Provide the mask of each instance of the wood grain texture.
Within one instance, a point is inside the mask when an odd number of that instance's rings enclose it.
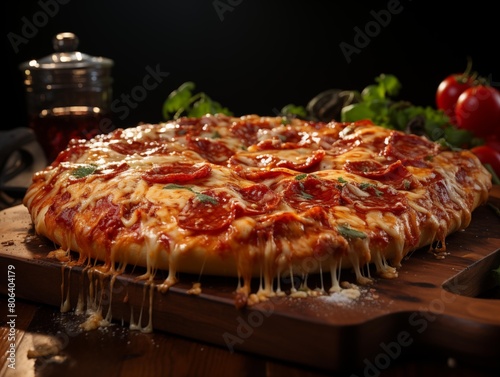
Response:
[[[146,334],[135,331],[130,331],[127,327],[118,325],[109,328],[86,332],[77,331],[73,314],[69,313],[62,313],[56,308],[19,299],[17,305],[22,315],[28,319],[19,324],[16,356],[17,360],[16,369],[6,369],[6,358],[0,358],[0,376],[4,377],[89,377],[183,376],[210,377],[241,376],[264,377],[336,377],[375,376],[378,371],[365,365],[361,368],[347,367],[340,371],[322,370],[312,366],[305,366],[290,362],[285,362],[261,355],[239,352],[230,353],[226,348],[159,331]],[[380,375],[386,377],[429,376],[452,377],[482,377],[497,376],[500,370],[500,366],[489,366],[457,358],[450,358],[451,354],[428,351],[413,347],[408,347],[408,351],[391,360],[390,365],[384,367]],[[39,347],[60,340],[60,348],[56,354],[41,356],[37,358],[28,358],[28,354]],[[7,302],[6,297],[0,296],[0,307],[4,308]],[[4,332],[6,327],[0,326],[0,332]]]
[[[418,250],[404,260],[397,279],[377,279],[372,286],[361,289],[362,295],[358,300],[347,304],[311,297],[301,299],[277,298],[243,310],[235,309],[232,293],[236,287],[236,279],[201,276],[180,275],[179,283],[163,295],[137,279],[141,269],[131,270],[117,278],[111,290],[111,277],[93,273],[81,266],[68,267],[47,255],[55,246],[34,234],[25,208],[20,205],[0,212],[1,239],[0,270],[5,272],[8,264],[16,267],[16,295],[29,302],[46,304],[57,310],[68,293],[72,310],[76,307],[79,294],[89,295],[90,286],[96,289],[93,296],[99,298],[104,314],[111,310],[114,321],[121,326],[137,320],[142,313],[141,326],[146,325],[150,307],[155,334],[170,334],[214,347],[209,358],[199,365],[195,361],[175,362],[175,369],[182,375],[195,375],[207,368],[234,368],[238,370],[248,369],[248,360],[239,356],[241,352],[321,371],[363,370],[369,362],[383,366],[385,361],[398,359],[408,348],[448,354],[487,365],[496,364],[500,353],[498,342],[500,335],[500,300],[476,297],[488,286],[488,273],[500,263],[500,217],[487,205],[475,210],[471,224],[466,230],[452,235],[447,240],[448,255],[442,260],[424,250]],[[163,373],[168,366],[164,361],[180,352],[195,354],[193,343],[170,344],[161,340],[158,346],[147,351],[155,361],[147,369]],[[141,375],[141,364],[128,357],[116,361],[125,375]],[[500,189],[495,185],[489,203],[500,208]],[[187,293],[195,281],[201,281],[202,293],[196,297]],[[270,376],[274,367],[257,363],[255,368],[263,367]],[[216,360],[224,361],[229,353],[233,361],[225,367]],[[349,271],[344,271],[342,280],[355,281]],[[310,287],[320,283],[317,276],[309,280]],[[134,343],[133,349],[152,347]],[[5,294],[7,289],[1,284],[0,293]],[[110,341],[110,347],[117,347],[116,341]],[[159,273],[158,282],[166,278]]]

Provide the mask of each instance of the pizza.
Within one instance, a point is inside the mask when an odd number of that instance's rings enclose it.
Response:
[[[396,279],[404,256],[424,246],[438,253],[446,253],[446,236],[469,226],[474,209],[486,202],[492,185],[490,174],[469,150],[454,150],[424,137],[385,128],[368,121],[352,122],[315,122],[292,118],[251,115],[237,117],[216,114],[195,118],[186,117],[157,124],[141,124],[97,136],[90,140],[72,140],[51,164],[34,175],[23,202],[30,214],[36,233],[54,242],[68,256],[76,254],[78,263],[100,263],[100,270],[119,274],[128,266],[142,266],[145,272],[139,278],[153,280],[158,270],[165,270],[167,278],[156,286],[162,293],[177,282],[181,273],[236,277],[235,303],[238,308],[275,296],[306,294],[313,289],[284,288],[280,282],[285,277],[299,276],[305,282],[310,274],[327,275],[319,291],[325,293],[339,291],[340,271],[351,270],[358,284],[369,284],[376,277]],[[254,279],[260,279],[259,289],[251,289]]]

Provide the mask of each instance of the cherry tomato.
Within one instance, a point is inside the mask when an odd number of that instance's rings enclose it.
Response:
[[[473,80],[471,77],[465,74],[452,74],[445,78],[439,85],[436,94],[436,104],[437,108],[443,110],[453,124],[456,124],[455,109],[456,103],[461,93],[472,86]]]
[[[466,89],[459,97],[457,101],[455,111],[457,127],[470,131],[476,136],[481,138],[498,137],[500,134],[500,91],[490,86],[484,85],[478,85]]]
[[[491,147],[487,145],[482,145],[472,148],[470,151],[476,155],[483,164],[489,164],[492,168],[497,176],[500,177],[500,152]]]

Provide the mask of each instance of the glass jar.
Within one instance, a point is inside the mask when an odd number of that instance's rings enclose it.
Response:
[[[93,57],[77,51],[79,40],[75,34],[66,32],[55,35],[53,39],[54,53],[43,58],[22,63],[19,67],[24,75],[29,125],[33,130],[44,152],[49,163],[53,161],[61,151],[65,149],[71,139],[89,139],[105,131],[101,124],[109,124],[112,95],[112,84],[111,69],[114,64],[112,60],[102,57]]]

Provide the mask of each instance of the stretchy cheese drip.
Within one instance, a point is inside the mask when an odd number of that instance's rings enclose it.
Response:
[[[85,311],[85,303],[84,299],[83,292],[82,288],[80,288],[78,296],[77,303],[75,309],[75,314],[83,314]]]
[[[149,333],[153,331],[152,313],[153,311],[154,284],[150,282],[143,285],[143,295],[142,302],[139,313],[139,317],[136,324],[135,320],[134,322],[133,308],[131,308],[131,315],[129,323],[129,330],[138,330],[144,333]],[[146,296],[148,296],[148,313],[147,324],[144,326],[142,326],[142,320],[144,309],[146,306]]]
[[[107,313],[104,319],[106,322],[111,323],[113,319],[112,312],[112,302],[114,289],[114,285],[116,278],[117,274],[111,274],[109,284],[109,293],[108,298],[109,296],[108,308]]]
[[[340,284],[339,284],[341,272],[341,260],[338,261],[340,262],[332,261],[330,264],[331,285],[329,292],[332,292],[331,293],[340,291]]]
[[[89,292],[87,302],[87,307],[85,312],[86,320],[79,325],[83,330],[88,331],[101,327],[111,326],[111,322],[109,319],[103,318],[102,314],[104,297],[106,293],[104,281],[106,275],[97,269],[89,267],[87,271],[87,275],[89,279]],[[110,298],[112,294],[110,289],[109,296]],[[111,308],[111,302],[109,304]]]
[[[154,294],[153,296],[154,291],[152,283],[149,289],[149,302],[148,321],[147,325],[140,331],[147,333],[151,333],[153,330],[153,322],[152,318],[153,312],[153,300]]]
[[[85,267],[79,277],[78,296],[77,303],[75,309],[75,313],[78,314],[84,314],[85,312],[85,304],[84,285],[84,281],[86,273],[86,269],[89,267]]]
[[[364,285],[372,283],[371,279],[364,277],[361,271],[360,265],[364,265],[365,261],[361,261],[358,252],[357,253],[358,248],[362,250],[369,255],[369,249],[367,240],[358,239],[353,242],[349,245],[349,249],[348,256],[353,268],[356,277],[356,281],[360,284]]]
[[[264,266],[263,275],[264,283],[264,287],[263,294],[268,297],[272,297],[274,294],[273,285],[273,281],[275,276],[275,272],[276,246],[274,239],[271,237],[266,243],[263,262],[260,264]]]
[[[70,286],[71,276],[70,278],[71,271],[71,267],[68,268],[68,276],[66,280],[65,276],[65,272],[66,268],[63,264],[61,267],[62,273],[61,292],[61,296],[63,300],[61,303],[60,310],[63,313],[67,312],[71,309],[70,298]],[[64,283],[67,282],[67,284]]]
[[[371,226],[379,228],[386,232],[391,239],[390,243],[391,247],[390,248],[394,265],[399,264],[406,251],[405,249],[404,228],[402,218],[404,215],[398,218],[391,213],[383,213],[379,211],[371,211],[366,215],[367,223]]]
[[[129,322],[129,329],[132,330],[139,330],[139,332],[142,328],[142,316],[145,305],[145,301],[147,285],[145,284],[144,283],[143,289],[142,302],[139,311],[139,316],[137,322],[134,321],[134,317],[133,312],[134,314],[133,308],[131,308],[131,318]]]
[[[323,271],[322,262],[320,261],[319,275],[320,279],[320,289],[323,294],[325,291],[325,287],[323,277]]]
[[[396,278],[398,275],[396,268],[393,267],[388,264],[386,259],[384,255],[377,250],[372,251],[372,263],[374,263],[378,275],[384,278]]]

